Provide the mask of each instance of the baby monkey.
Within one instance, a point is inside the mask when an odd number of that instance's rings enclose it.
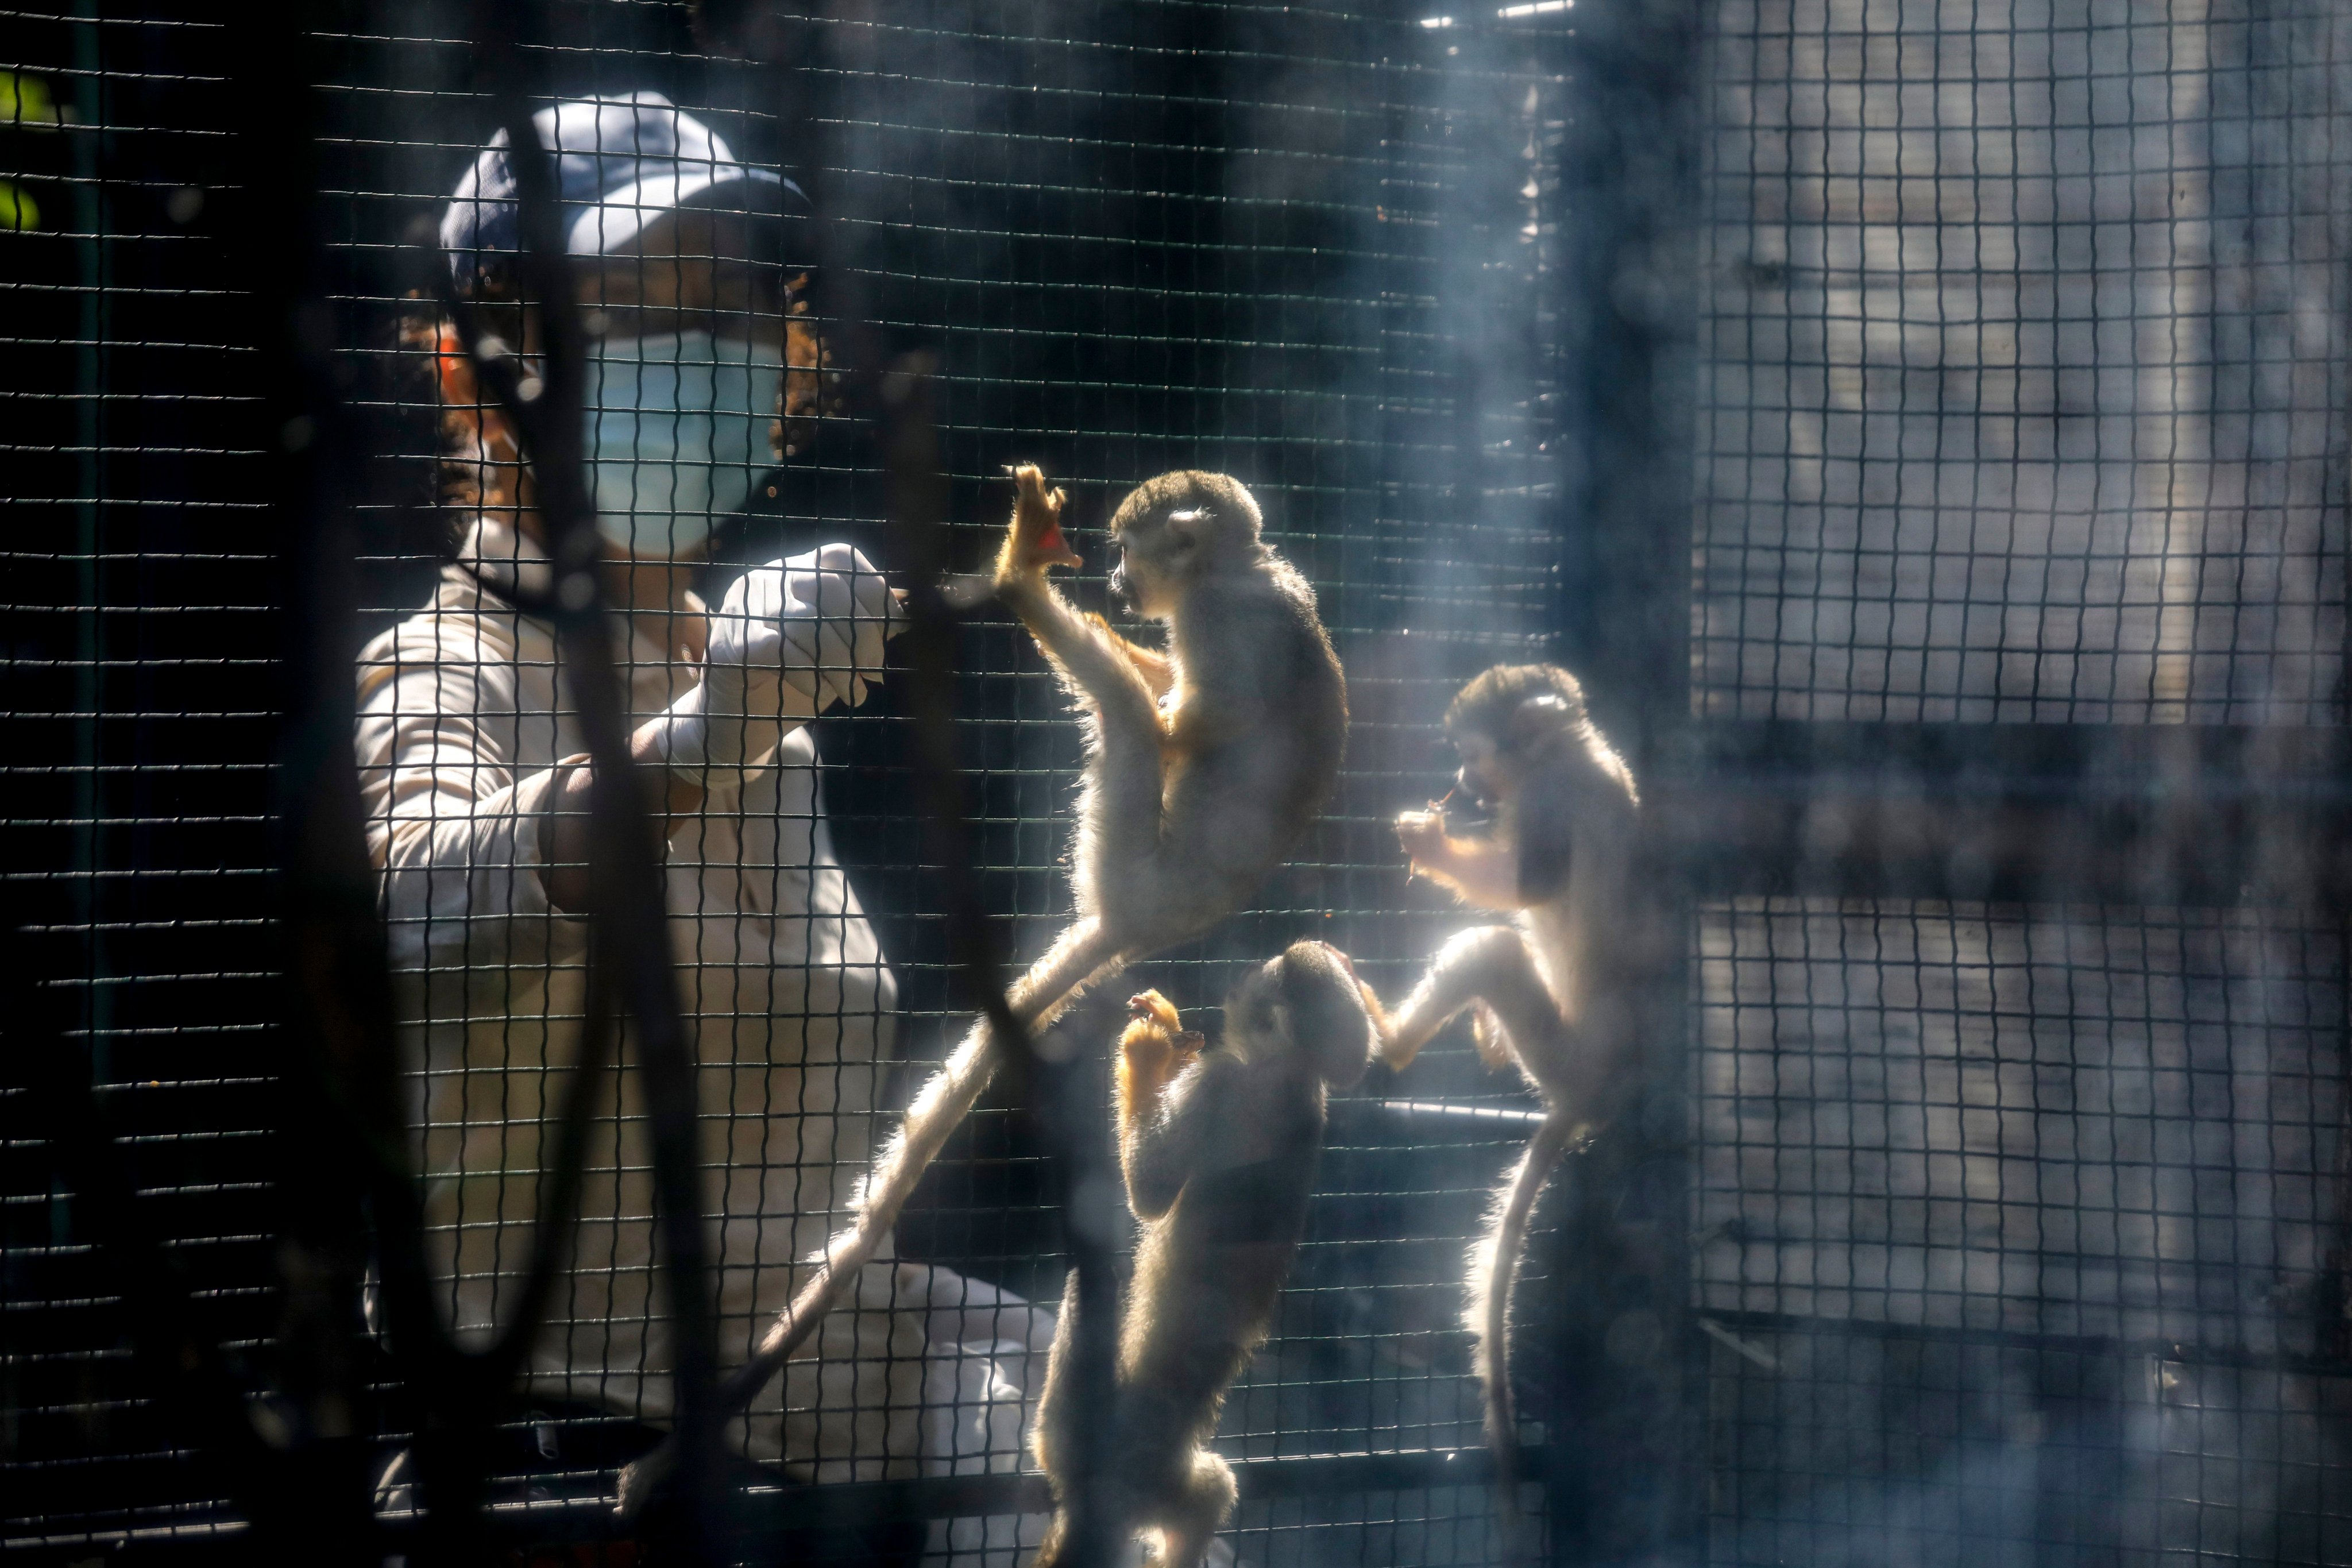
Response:
[[[1122,557],[1110,584],[1138,615],[1169,626],[1165,651],[1137,646],[1114,633],[1101,616],[1078,613],[1046,577],[1049,567],[1081,565],[1058,528],[1065,498],[1034,465],[1015,468],[1016,508],[995,565],[994,591],[1033,635],[1083,716],[1088,744],[1072,855],[1076,920],[1007,992],[1012,1013],[1028,1025],[1047,1023],[1081,991],[1149,954],[1195,936],[1246,901],[1301,840],[1332,790],[1344,748],[1348,716],[1343,678],[1305,580],[1262,541],[1260,510],[1245,487],[1226,475],[1185,470],[1163,474],[1140,485],[1118,507],[1109,529]],[[829,1243],[820,1276],[804,1287],[729,1388],[739,1396],[798,1347],[891,1227],[919,1179],[992,1076],[1004,1047],[982,1021],[920,1091],[864,1185],[856,1222]]]
[[[1447,941],[1417,986],[1382,1026],[1379,1058],[1401,1070],[1454,1015],[1473,1007],[1473,1043],[1490,1069],[1515,1064],[1543,1101],[1546,1116],[1496,1200],[1486,1234],[1471,1255],[1468,1320],[1486,1398],[1486,1431],[1503,1482],[1516,1479],[1517,1433],[1509,1377],[1508,1312],[1517,1264],[1535,1200],[1564,1153],[1601,1122],[1637,1038],[1633,984],[1643,960],[1633,880],[1639,798],[1632,773],[1589,718],[1579,682],[1556,666],[1530,665],[1490,668],[1455,696],[1444,722],[1461,757],[1457,788],[1494,815],[1486,837],[1454,837],[1441,808],[1402,814],[1396,826],[1415,874],[1433,879],[1475,908],[1512,912],[1514,923],[1470,929]]]
[[[1200,1035],[1181,1032],[1177,1010],[1155,991],[1134,997],[1118,1062],[1117,1131],[1128,1194],[1142,1230],[1120,1327],[1111,1405],[1090,1423],[1077,1417],[1066,1359],[1076,1331],[1076,1279],[1066,1295],[1032,1444],[1053,1489],[1057,1509],[1035,1568],[1055,1568],[1068,1547],[1072,1457],[1082,1436],[1097,1458],[1097,1501],[1112,1540],[1124,1542],[1143,1530],[1159,1533],[1158,1568],[1194,1568],[1236,1498],[1230,1466],[1208,1447],[1227,1390],[1266,1335],[1301,1237],[1324,1139],[1326,1092],[1359,1080],[1376,1038],[1369,1003],[1346,958],[1322,942],[1300,942],[1251,974],[1226,1001],[1224,1039],[1203,1050]]]

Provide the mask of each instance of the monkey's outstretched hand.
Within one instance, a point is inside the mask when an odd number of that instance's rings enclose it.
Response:
[[[1021,464],[1013,468],[1017,489],[1014,513],[995,566],[998,578],[1039,576],[1050,566],[1080,567],[1084,560],[1068,547],[1057,521],[1066,496],[1059,488],[1047,491],[1042,470],[1033,464]]]

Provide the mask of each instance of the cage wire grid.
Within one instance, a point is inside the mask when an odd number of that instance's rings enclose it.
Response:
[[[1820,1560],[1927,1538],[1955,1561],[2100,1543],[2147,1554],[2179,1548],[2263,1561],[2328,1561],[2342,1547],[2328,1384],[2344,1375],[2328,1345],[2324,1287],[2340,1254],[2340,1141],[2346,1104],[2341,930],[2287,911],[1912,904],[1780,899],[1708,906],[1700,915],[1696,1298],[1707,1327],[1719,1561],[1788,1552]],[[1995,1513],[1970,1506],[1974,1496],[2030,1500],[2030,1509]]]
[[[2329,733],[2342,724],[2346,149],[2345,16],[2335,7],[1842,5],[1720,5],[1710,26],[1695,507],[1694,712],[1718,722],[1788,721],[1943,736],[1959,766],[2001,766],[1969,727],[2063,724],[2095,753],[2125,726],[2259,725]],[[2062,904],[2063,847],[2026,845],[2015,871],[2028,905],[1749,895],[1700,907],[1693,984],[1694,1292],[1706,1347],[1706,1554],[1711,1561],[2157,1559],[2341,1562],[2346,1057],[2341,918],[2326,910]]]
[[[2338,8],[2065,3],[1938,5],[1819,1],[1718,6],[1711,25],[1694,649],[1698,712],[1718,718],[2092,723],[2340,723],[2345,592],[2342,526],[2347,121],[2345,19]]]
[[[1234,927],[1139,974],[1210,1018],[1224,985],[1293,934],[1324,934],[1398,975],[1429,943],[1436,900],[1409,894],[1385,841],[1388,812],[1443,791],[1425,722],[1455,679],[1497,651],[1538,647],[1555,584],[1527,388],[1500,384],[1465,401],[1440,342],[1484,321],[1450,293],[1446,267],[1489,268],[1430,244],[1442,225],[1507,263],[1522,321],[1538,314],[1528,200],[1491,218],[1453,193],[1473,137],[1526,147],[1541,131],[1531,96],[1559,84],[1518,58],[1439,83],[1438,48],[1406,21],[1044,7],[1027,30],[983,39],[940,24],[842,28],[835,202],[893,340],[933,346],[960,552],[981,557],[1004,510],[1003,461],[1034,456],[1074,489],[1082,545],[1127,481],[1178,462],[1233,468],[1259,489],[1278,543],[1310,574],[1349,657],[1359,725],[1348,795],[1303,864]],[[1362,1112],[1336,1121],[1327,1185],[1276,1337],[1230,1404],[1225,1433],[1237,1458],[1409,1451],[1475,1443],[1455,1297],[1461,1241],[1514,1142],[1486,1124],[1431,1149]],[[397,625],[433,592],[450,516],[432,507],[442,443],[416,300],[415,243],[493,122],[470,71],[464,16],[408,12],[337,34],[327,177],[346,289],[336,322],[375,442],[362,493],[372,637]],[[469,987],[497,951],[477,930],[436,971],[428,1015],[478,1026],[461,1067],[428,1071],[415,1089],[463,1173],[439,1230],[461,1319],[512,1285],[539,1123],[561,1080],[541,1043],[579,1021],[558,960],[543,1002],[485,1004]],[[966,634],[961,711],[981,796],[982,868],[1024,953],[1068,914],[1059,866],[1076,747],[1062,701],[1024,639],[987,624]],[[901,993],[878,1030],[893,1055],[919,1067],[961,1026],[920,858],[910,858],[905,725],[887,693],[856,720],[817,725],[831,826]],[[984,1110],[901,1229],[898,1251],[1051,1301],[1061,1282],[1032,1138]],[[780,163],[780,115],[757,105],[758,72],[699,50],[676,9],[606,5],[563,13],[553,73],[566,94],[614,98],[652,88],[712,123],[754,163]],[[1492,1550],[1481,1488],[1254,1503],[1237,1522],[1250,1555],[1475,1559]],[[719,542],[715,574],[834,537],[881,554],[877,476],[845,419],[831,416]],[[954,1400],[921,1415],[887,1356],[786,1399],[810,1423],[853,1405],[862,1418],[814,1473],[830,1479],[1013,1467],[1014,1433],[987,1413],[944,1454],[904,1428],[962,1415]],[[640,1429],[593,1414],[576,1377],[516,1428],[510,1483],[537,1496],[604,1486]],[[43,1498],[26,1528],[58,1540],[205,1513],[202,1487],[126,1484],[123,1464],[75,1464],[87,1492]],[[835,1222],[850,1157],[797,1161],[765,1151],[724,1171],[800,1186],[797,1247]],[[1458,474],[1438,474],[1466,417],[1502,448],[1484,527],[1463,523]],[[1444,1048],[1415,1072],[1422,1098],[1514,1100]],[[189,53],[178,25],[58,25],[60,37]],[[593,1366],[602,1321],[595,1294],[572,1296],[549,1337]],[[625,1107],[591,1163],[589,1189],[635,1181]],[[886,1100],[879,1068],[845,1060],[810,1098]],[[930,1539],[932,1554],[1010,1549],[1013,1521]],[[23,1473],[60,1473],[86,1437],[26,1445]],[[835,1148],[863,1152],[874,1118],[839,1115]],[[1443,607],[1412,629],[1444,634],[1427,652],[1402,637],[1422,600]],[[767,832],[809,835],[807,806],[772,812]],[[1511,374],[1539,374],[1546,345],[1517,342]],[[643,1289],[641,1261],[596,1289],[615,1297]],[[1387,1211],[1373,1233],[1340,1206],[1352,1199]],[[1233,125],[1204,138],[1201,103],[1221,103]],[[415,666],[398,647],[377,656],[395,684]],[[45,1373],[73,1353],[62,1348],[17,1363]],[[92,69],[118,93],[130,72],[112,60]],[[523,656],[518,679],[544,679],[548,661]],[[838,1026],[813,1002],[792,1023]],[[1099,605],[1099,570],[1076,591]]]
[[[2345,18],[2326,6],[2243,16],[2226,5],[1748,5],[1706,6],[1697,234],[1691,711],[1697,720],[2339,723],[2344,637]],[[1696,1356],[1684,1432],[1701,1479],[1677,1552],[1718,1562],[2160,1554],[2326,1563],[2352,1555],[2340,1500],[2346,1384],[2326,1300],[2346,1225],[2343,928],[2326,912],[1738,898],[1697,908],[1691,927],[1688,1328],[1680,1303],[1605,1305],[1591,1350],[1626,1366]],[[1387,992],[1458,921],[1404,878],[1386,823],[1444,793],[1431,726],[1459,679],[1497,658],[1550,655],[1584,585],[1570,581],[1582,452],[1570,424],[1576,344],[1559,163],[1583,89],[1574,68],[1577,16],[1469,19],[1205,5],[949,7],[834,26],[826,43],[828,199],[891,346],[934,353],[959,562],[978,563],[1002,523],[1003,463],[1034,459],[1072,492],[1081,552],[1129,482],[1178,463],[1231,469],[1265,502],[1348,663],[1354,724],[1340,797],[1297,863],[1213,937],[1139,968],[1213,1029],[1215,1002],[1242,969],[1299,934],[1327,937]],[[204,19],[105,15],[30,18],[13,73],[16,111],[1,121],[19,258],[8,871],[62,898],[104,1097],[221,1339],[265,1357],[273,1328],[261,797],[273,716],[252,699],[274,639],[268,564],[241,528],[260,457],[252,436],[247,285],[206,196],[236,183],[219,132],[240,65]],[[1459,1316],[1461,1254],[1519,1133],[1510,1123],[1400,1118],[1364,1102],[1525,1110],[1454,1039],[1339,1107],[1305,1244],[1274,1337],[1234,1391],[1220,1447],[1238,1460],[1474,1447],[1478,1440]],[[415,614],[442,570],[431,353],[405,328],[422,237],[494,123],[455,6],[350,9],[321,39],[337,337],[372,440],[358,487],[373,637]],[[11,1545],[198,1537],[220,1517],[218,1487],[131,1373],[117,1301],[11,1092],[5,1525]],[[875,946],[862,971],[874,1045],[772,1094],[794,1147],[765,1142],[724,1164],[731,1192],[747,1171],[818,1235],[838,1215],[839,1182],[967,1016],[957,1005],[897,694],[816,724],[799,803],[756,826],[807,845],[787,871],[837,858]],[[1027,639],[989,619],[958,646],[959,725],[988,901],[1024,959],[1067,915],[1060,869],[1077,739]],[[824,1479],[1008,1470],[1023,1461],[995,1389],[1024,1359],[1000,1341],[951,1359],[952,1393],[902,1352],[819,1359],[841,1375],[786,1385],[802,1428],[846,1423]],[[544,1034],[562,1036],[576,1005],[493,1005],[460,987],[443,1017],[479,1030],[445,1082],[457,1162],[488,1180],[449,1212],[451,1251],[494,1300],[527,1215]],[[775,78],[710,49],[685,12],[631,0],[557,8],[551,75],[567,96],[648,91],[709,121],[748,163],[793,168],[793,117],[762,98]],[[984,1105],[933,1172],[898,1238],[898,1255],[1051,1305],[1064,1268],[1034,1134]],[[1248,1563],[1489,1562],[1498,1551],[1484,1488],[1423,1486],[1245,1499],[1226,1539]],[[884,560],[880,477],[854,420],[814,420],[804,444],[719,532],[706,593],[738,567],[843,538]],[[536,1392],[498,1483],[518,1500],[599,1493],[646,1435],[591,1390]],[[1528,1415],[1590,1420],[1549,1320],[1589,1284],[1582,1236],[1549,1227],[1523,1284]],[[1034,1519],[941,1522],[797,1546],[814,1553],[1013,1563]],[[574,1295],[555,1342],[579,1348],[608,1331],[604,1302]],[[822,997],[757,1012],[803,1031],[841,1030]],[[624,1115],[595,1179],[635,1177]],[[1080,602],[1102,607],[1099,560],[1076,576]],[[1071,1030],[1098,1050],[1115,1007]]]
[[[200,1331],[232,1346],[255,1347],[269,1318],[271,993],[266,819],[272,731],[269,667],[276,645],[264,509],[253,493],[251,348],[235,321],[240,290],[200,228],[205,198],[228,183],[214,102],[225,77],[216,28],[160,16],[149,24],[18,14],[9,24],[7,300],[8,514],[9,642],[5,763],[10,918],[65,933],[84,962],[60,975],[136,1185],[189,1279]],[[11,1072],[7,1107],[5,1394],[9,1539],[81,1531],[108,1493],[139,1504],[120,1517],[163,1528],[210,1516],[212,1493],[190,1495],[186,1440],[130,1374],[117,1294],[45,1145],[46,1126]]]

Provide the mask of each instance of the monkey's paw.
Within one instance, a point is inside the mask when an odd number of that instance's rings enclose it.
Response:
[[[1432,810],[1400,814],[1395,822],[1399,841],[1418,872],[1443,862],[1447,837],[1447,822],[1444,812]]]
[[[1128,1005],[1130,1016],[1138,1019],[1152,1021],[1171,1035],[1180,1031],[1181,1018],[1178,1009],[1163,994],[1153,989],[1130,996]]]
[[[1083,559],[1070,549],[1059,528],[1058,519],[1066,498],[1061,489],[1047,489],[1042,470],[1033,464],[1021,464],[1013,468],[1017,489],[1014,512],[998,563],[998,575],[1034,576],[1055,565],[1076,568],[1083,564]]]
[[[1514,1064],[1516,1058],[1515,1047],[1500,1018],[1486,1002],[1480,1001],[1473,1005],[1471,1031],[1474,1047],[1482,1063],[1490,1070],[1500,1070]]]
[[[1133,1018],[1121,1037],[1120,1049],[1126,1076],[1134,1090],[1154,1096],[1200,1052],[1200,1036],[1181,1031],[1178,1009],[1156,990],[1135,994],[1128,1005]]]
[[[1400,1072],[1410,1067],[1419,1055],[1419,1047],[1408,1045],[1399,1037],[1392,1021],[1383,1017],[1376,1019],[1370,1040],[1370,1059]]]

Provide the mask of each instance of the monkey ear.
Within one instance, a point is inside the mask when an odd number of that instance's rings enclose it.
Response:
[[[1508,740],[1522,752],[1538,742],[1570,726],[1575,718],[1569,705],[1557,692],[1544,692],[1525,700],[1514,709],[1507,722]]]
[[[1166,521],[1169,531],[1181,543],[1187,546],[1194,544],[1213,516],[1210,509],[1199,508],[1174,511],[1167,515]]]

